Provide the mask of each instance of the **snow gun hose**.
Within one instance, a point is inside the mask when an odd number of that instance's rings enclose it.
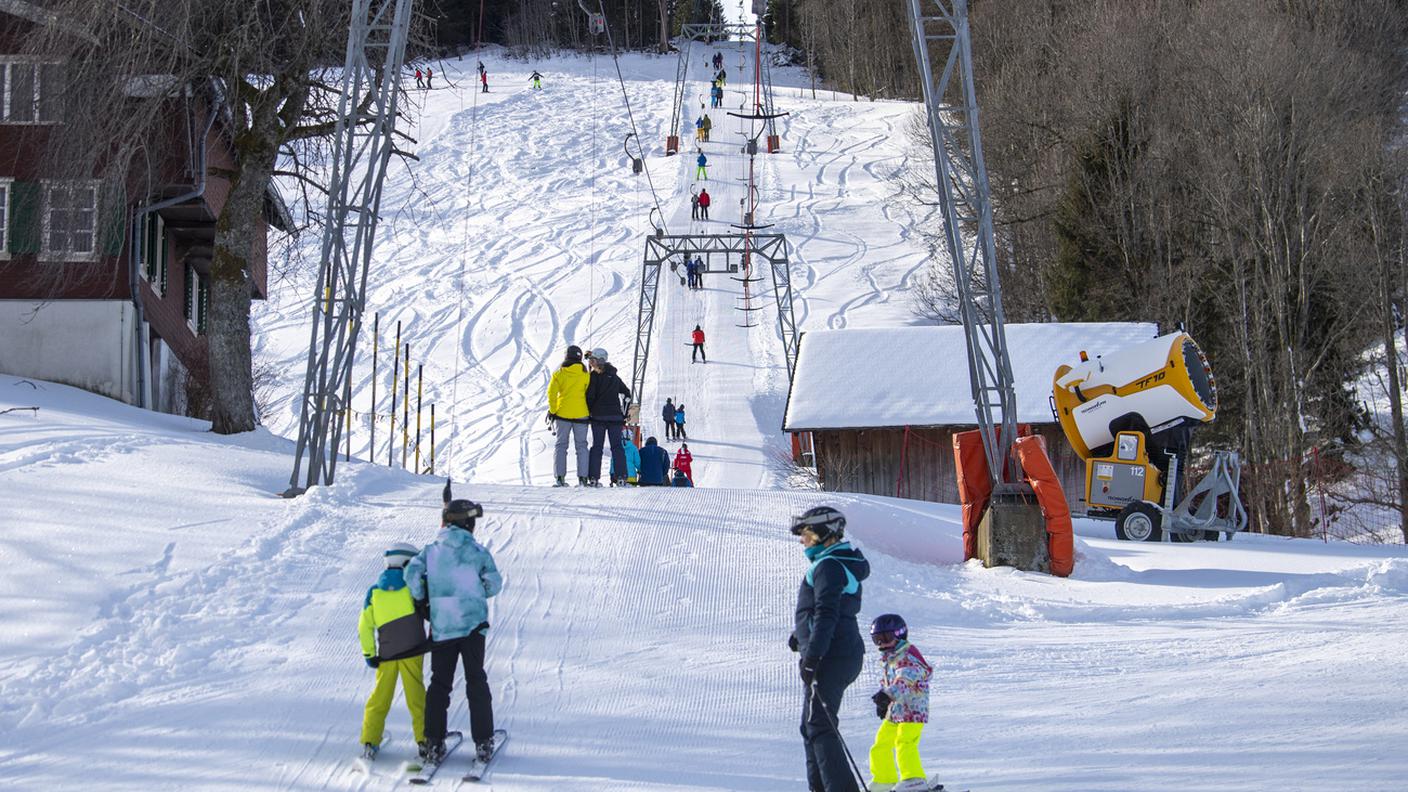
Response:
[[[813,700],[820,704],[826,717],[842,746],[843,750],[856,777],[860,789],[865,790],[867,786],[863,775],[859,769],[839,729],[839,725],[835,717],[818,692],[816,683],[814,680],[810,686]]]

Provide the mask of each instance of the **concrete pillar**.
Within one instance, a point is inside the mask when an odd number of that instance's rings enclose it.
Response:
[[[983,561],[985,567],[1008,566],[1023,570],[1050,573],[1045,520],[1031,488],[1023,484],[1020,492],[994,493],[978,528],[977,545],[977,557]]]

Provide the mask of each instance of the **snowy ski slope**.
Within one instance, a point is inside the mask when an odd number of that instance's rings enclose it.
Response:
[[[495,552],[506,586],[492,605],[488,668],[500,723],[515,735],[487,781],[500,792],[623,790],[674,792],[772,791],[802,788],[795,658],[785,647],[794,595],[806,562],[785,527],[788,514],[826,500],[850,515],[850,531],[873,562],[862,619],[893,610],[909,618],[916,643],[937,667],[934,717],[922,744],[927,769],[942,779],[984,790],[1154,790],[1401,789],[1408,767],[1400,747],[1408,734],[1401,682],[1408,670],[1408,551],[1245,536],[1228,545],[1133,545],[1112,540],[1105,525],[1079,524],[1077,571],[1069,581],[962,563],[957,507],[881,498],[753,489],[565,490],[476,484],[460,491],[485,502],[487,518],[477,535]],[[287,470],[291,444],[262,432],[233,440],[213,437],[200,422],[141,412],[67,387],[0,376],[0,407],[40,406],[40,413],[0,415],[0,559],[7,572],[0,580],[0,775],[6,789],[390,790],[406,784],[400,765],[414,753],[407,716],[398,702],[389,719],[390,744],[371,767],[355,759],[361,710],[373,676],[357,655],[355,620],[387,542],[428,542],[435,530],[440,481],[354,461],[334,485],[289,502],[270,494]],[[878,667],[873,655],[842,709],[842,729],[853,750],[864,750],[876,723],[868,699]],[[435,787],[456,788],[465,765],[451,765]],[[454,700],[451,727],[466,727],[463,699]]]
[[[874,567],[861,617],[899,611],[938,670],[922,752],[931,775],[973,790],[1401,790],[1408,775],[1402,681],[1408,673],[1408,550],[1243,536],[1229,546],[1116,543],[1105,524],[1079,523],[1077,573],[1068,581],[962,563],[956,506],[778,490],[764,450],[777,442],[786,383],[770,308],[749,332],[735,327],[737,283],[720,279],[693,294],[664,279],[644,416],[670,394],[688,404],[698,490],[552,490],[543,390],[567,343],[607,347],[627,376],[649,194],[619,146],[628,128],[609,59],[565,57],[527,65],[488,60],[492,94],[438,88],[427,95],[415,165],[389,179],[369,305],[382,313],[381,395],[389,384],[390,329],[401,318],[432,397],[456,429],[440,428],[437,467],[454,471],[461,494],[486,504],[480,535],[505,571],[505,592],[492,603],[489,673],[500,723],[515,736],[486,782],[499,791],[770,792],[804,787],[797,723],[802,696],[785,640],[804,559],[785,527],[788,515],[823,501],[840,506]],[[372,766],[352,759],[371,674],[357,655],[355,620],[386,543],[433,537],[441,481],[385,467],[387,426],[379,427],[377,463],[342,466],[337,484],[289,502],[272,497],[287,483],[296,407],[311,290],[303,273],[258,312],[260,354],[283,372],[269,432],[218,439],[197,421],[145,413],[61,386],[0,376],[0,407],[41,407],[0,416],[0,625],[0,785],[7,789],[386,790],[405,786],[400,764],[414,752],[404,711],[393,708],[386,751]],[[887,203],[886,174],[904,157],[899,135],[912,105],[802,97],[784,89],[783,154],[762,158],[760,222],[772,221],[792,239],[801,329],[905,323],[908,285],[924,262],[908,216]],[[649,159],[671,232],[735,222],[743,167],[732,122],[715,110],[710,176],[715,222],[688,222],[691,157]],[[666,134],[674,60],[631,55],[621,61],[640,132],[656,155]],[[874,730],[874,655],[841,711],[844,736],[861,757]],[[687,332],[699,321],[709,334],[710,364],[688,364]],[[358,366],[357,404],[370,408],[370,366]],[[435,69],[469,88],[473,61]],[[435,786],[456,789],[464,765],[451,764]],[[699,67],[691,70],[694,107],[705,85]],[[534,67],[547,77],[541,94],[527,90]],[[466,727],[463,700],[455,701],[451,728]],[[354,432],[354,454],[367,455],[364,426]],[[729,76],[737,81],[737,49],[727,51]]]

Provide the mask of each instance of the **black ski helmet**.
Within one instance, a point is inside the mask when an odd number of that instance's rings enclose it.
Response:
[[[442,510],[442,523],[455,526],[472,531],[475,525],[475,519],[483,514],[482,506],[467,499],[454,499],[445,504]]]
[[[817,535],[821,541],[826,541],[833,537],[839,537],[843,536],[846,521],[844,515],[837,509],[827,506],[820,506],[808,510],[801,515],[793,517],[790,531],[794,535],[800,535],[803,530],[810,530]]]
[[[897,640],[905,640],[907,636],[907,626],[902,617],[896,614],[888,613],[877,617],[872,621],[870,631],[872,641],[878,644],[885,636],[891,636]]]

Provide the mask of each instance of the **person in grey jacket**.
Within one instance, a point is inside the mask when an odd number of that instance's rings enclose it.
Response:
[[[448,710],[457,665],[463,664],[472,736],[478,757],[486,759],[491,752],[494,727],[492,696],[484,667],[488,609],[487,600],[501,592],[502,579],[489,550],[478,543],[473,534],[477,518],[483,515],[482,506],[465,499],[449,499],[449,486],[447,482],[439,536],[406,565],[405,582],[413,599],[428,609],[431,626],[431,682],[426,696],[425,733],[428,760],[438,761],[444,757]]]

